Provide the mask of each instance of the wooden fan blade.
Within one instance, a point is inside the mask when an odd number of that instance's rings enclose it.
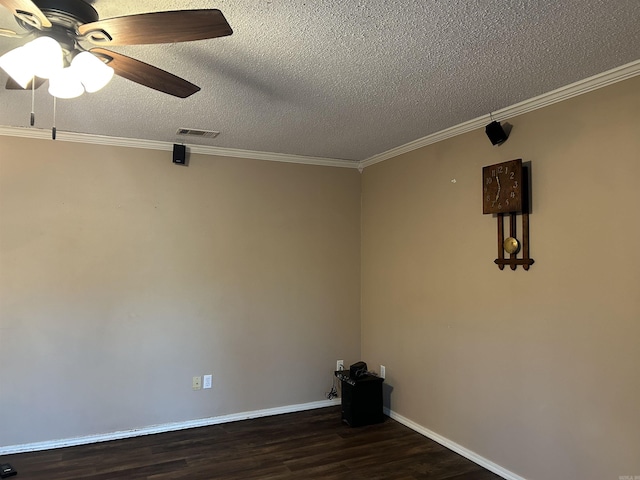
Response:
[[[220,10],[216,9],[201,9],[199,10],[165,11],[111,18],[85,24],[78,27],[79,34],[91,42],[98,45],[126,45],[172,43],[199,40],[231,35],[233,31]]]
[[[6,83],[6,89],[13,90],[32,90],[32,84],[33,80],[28,84],[26,88],[23,89],[22,86],[17,83],[13,78],[9,76]],[[35,79],[35,89],[37,89],[46,82],[46,80],[38,77],[34,77]]]
[[[16,16],[20,18],[29,24],[39,29],[43,27],[51,29],[52,25],[42,11],[30,0],[0,0],[0,5],[2,5],[8,9]]]
[[[108,50],[100,48],[93,48],[89,52],[106,61],[107,65],[113,68],[115,74],[134,82],[165,93],[181,98],[185,98],[199,91],[200,87],[170,73],[153,66],[127,56]]]

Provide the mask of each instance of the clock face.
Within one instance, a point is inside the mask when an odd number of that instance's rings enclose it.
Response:
[[[521,159],[510,161],[489,166],[483,167],[483,214],[488,214],[514,212],[522,211],[523,206],[522,163]]]

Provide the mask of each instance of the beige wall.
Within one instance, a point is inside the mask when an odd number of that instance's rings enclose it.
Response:
[[[362,357],[373,368],[385,364],[393,411],[528,479],[616,479],[622,475],[640,475],[640,348],[640,226],[637,209],[640,204],[640,77],[509,120],[514,127],[509,141],[494,148],[480,130],[368,167],[361,177],[353,170],[193,155],[189,168],[173,166],[168,152],[0,137],[0,446],[79,436],[321,400],[329,387],[336,358],[348,364]],[[481,214],[481,166],[517,158],[532,163],[531,255],[536,261],[529,272],[496,269],[495,219]],[[191,376],[212,372],[213,390],[191,392]]]
[[[362,180],[362,354],[370,366],[385,365],[392,410],[527,479],[612,479],[640,473],[640,92],[640,76],[510,120],[514,128],[507,143],[493,148],[481,129],[366,168]],[[531,256],[536,262],[529,271],[500,271],[496,265],[496,219],[481,213],[481,167],[517,158],[532,164]]]
[[[330,387],[336,359],[359,360],[360,320],[360,173],[356,170],[193,155],[188,168],[172,165],[170,152],[0,137],[0,447],[94,434],[323,400]],[[213,373],[213,389],[196,392],[191,390],[191,376]]]

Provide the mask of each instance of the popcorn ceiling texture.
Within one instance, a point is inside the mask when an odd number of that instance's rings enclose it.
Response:
[[[221,131],[216,139],[188,139],[189,143],[258,151],[352,160],[362,160],[436,132],[638,59],[640,40],[640,2],[636,0],[553,0],[535,1],[515,0],[315,1],[251,0],[217,1],[96,1],[91,2],[102,18],[154,11],[203,8],[220,8],[235,31],[231,37],[179,44],[116,47],[112,49],[172,72],[200,86],[202,90],[187,99],[177,99],[117,77],[102,91],[76,99],[57,101],[57,130],[112,136],[173,142],[181,140],[174,134],[179,127]],[[31,104],[31,93],[0,90],[0,126],[28,126]],[[51,128],[53,102],[43,86],[36,93],[36,127]],[[18,29],[13,17],[1,8],[0,28]],[[20,44],[19,40],[0,37],[0,55]],[[0,82],[6,82],[6,74],[0,70]]]

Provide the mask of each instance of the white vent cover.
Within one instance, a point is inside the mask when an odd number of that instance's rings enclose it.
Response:
[[[220,132],[218,131],[211,131],[198,129],[184,128],[179,128],[177,131],[177,135],[186,136],[195,136],[203,138],[214,138],[218,136]]]

